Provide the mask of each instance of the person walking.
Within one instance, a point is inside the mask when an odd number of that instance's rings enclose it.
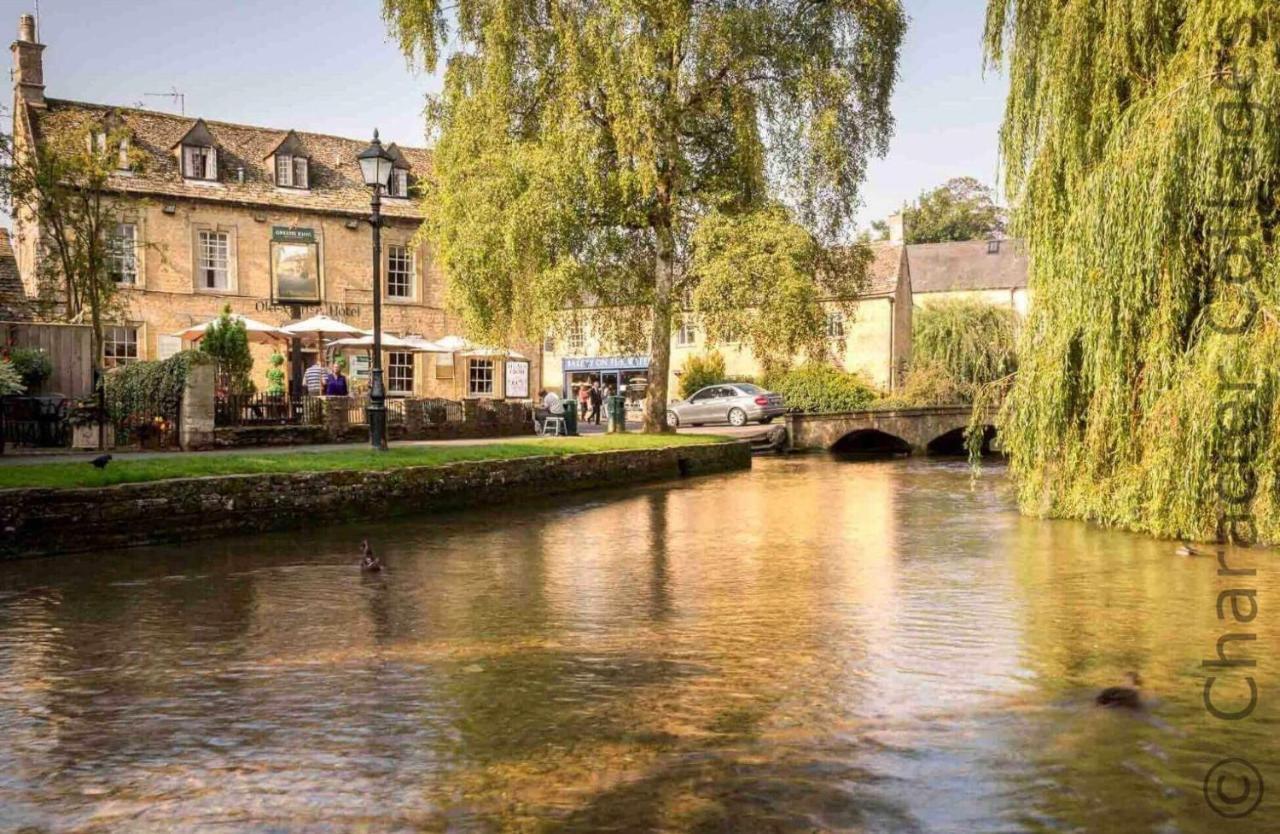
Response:
[[[584,422],[587,418],[589,407],[589,387],[585,384],[580,384],[577,391],[578,407],[578,415]]]
[[[589,394],[589,400],[590,410],[589,421],[598,426],[600,422],[600,409],[603,400],[599,382],[593,382]]]

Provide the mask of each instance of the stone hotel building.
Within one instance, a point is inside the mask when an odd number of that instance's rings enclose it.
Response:
[[[365,329],[372,328],[372,238],[369,189],[363,183],[356,156],[369,142],[289,129],[264,128],[129,108],[46,97],[41,53],[31,16],[23,15],[13,44],[15,148],[31,148],[34,141],[99,143],[121,135],[119,166],[109,184],[121,197],[122,214],[115,232],[114,276],[123,289],[125,317],[111,324],[104,341],[106,365],[168,357],[182,348],[177,332],[212,319],[228,303],[233,311],[277,326],[322,312]],[[458,331],[444,309],[443,275],[414,237],[423,218],[415,196],[415,184],[431,163],[427,150],[390,144],[397,165],[383,204],[383,331],[433,340]],[[389,393],[396,396],[505,397],[502,357],[389,352],[384,356]],[[27,293],[37,293],[38,229],[29,217],[15,216],[13,244]],[[255,373],[261,387],[271,347],[255,346]],[[539,379],[536,353],[528,376]]]

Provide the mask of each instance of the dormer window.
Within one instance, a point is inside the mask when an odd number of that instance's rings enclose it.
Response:
[[[296,156],[278,153],[275,157],[276,184],[281,187],[304,189],[309,189],[308,160],[305,156]]]
[[[397,168],[393,170],[387,186],[387,195],[391,197],[409,197],[409,185],[408,170]]]
[[[183,178],[201,180],[217,180],[217,163],[216,148],[204,146],[183,145],[182,152]]]
[[[107,153],[110,136],[106,128],[89,133],[89,148],[91,153],[96,156]],[[124,134],[118,141],[116,149],[115,169],[124,171],[130,169],[129,152],[129,138]]]

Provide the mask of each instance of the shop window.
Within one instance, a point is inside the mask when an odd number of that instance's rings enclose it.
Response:
[[[389,393],[408,395],[413,394],[414,384],[414,354],[410,352],[393,352],[389,352],[387,385]]]
[[[494,361],[486,359],[474,359],[469,362],[468,375],[468,396],[475,397],[492,396],[494,380]]]
[[[112,368],[138,361],[139,357],[138,328],[133,326],[108,326],[103,328],[103,367]]]

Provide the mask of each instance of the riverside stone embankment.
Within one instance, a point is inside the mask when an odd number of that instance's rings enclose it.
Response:
[[[0,490],[0,558],[6,559],[198,539],[315,525],[317,519],[333,520],[415,514],[641,482],[751,468],[749,443],[735,442],[416,466],[378,471],[332,471],[183,478],[92,488],[25,488]]]

